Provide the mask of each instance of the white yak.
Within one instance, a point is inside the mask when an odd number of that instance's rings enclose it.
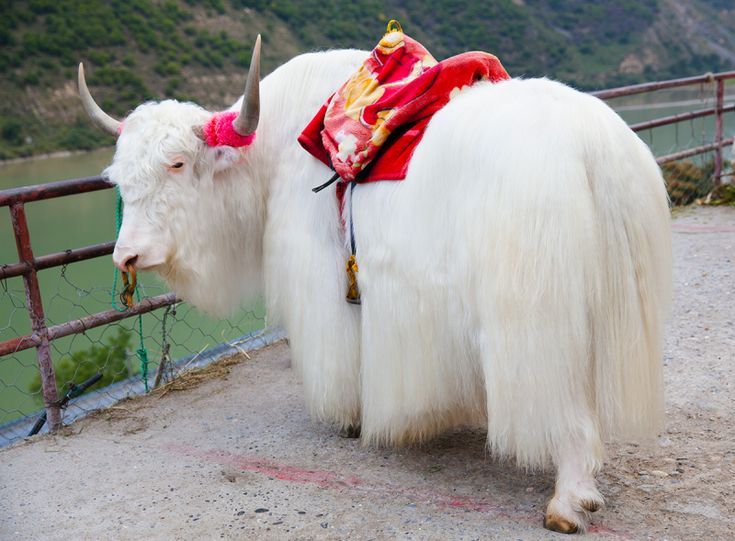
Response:
[[[104,113],[89,95],[80,65],[80,89],[87,112],[107,131],[119,133],[115,156],[105,175],[121,189],[125,216],[113,257],[117,265],[158,272],[176,294],[207,312],[223,316],[264,292],[269,318],[282,324],[289,338],[293,364],[302,377],[306,404],[313,417],[347,431],[360,427],[362,442],[371,445],[399,445],[424,441],[453,426],[486,426],[488,447],[496,457],[512,457],[521,468],[556,467],[556,490],[546,510],[545,527],[566,533],[584,529],[590,514],[604,503],[594,480],[603,460],[605,440],[655,435],[662,413],[662,326],[669,298],[671,265],[668,199],[661,173],[649,149],[605,103],[549,79],[510,80],[465,88],[434,116],[411,160],[405,180],[356,185],[351,202],[363,305],[347,304],[345,262],[349,252],[333,186],[315,195],[311,190],[333,173],[299,146],[296,138],[321,105],[366,59],[366,51],[344,50],[305,54],[292,59],[258,83],[259,39],[244,100],[234,105],[240,133],[257,133],[254,142],[245,148],[209,147],[201,140],[201,127],[213,114],[196,105],[169,100],[139,105],[122,123]]]

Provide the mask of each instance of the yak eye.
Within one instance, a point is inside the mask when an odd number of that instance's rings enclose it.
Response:
[[[179,169],[183,167],[184,165],[184,163],[182,162],[176,162],[170,167],[173,169]]]

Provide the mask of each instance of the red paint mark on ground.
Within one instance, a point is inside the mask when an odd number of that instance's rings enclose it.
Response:
[[[536,513],[520,512],[516,509],[483,499],[453,494],[449,495],[417,487],[403,487],[380,481],[370,481],[351,475],[346,475],[331,471],[306,469],[280,463],[264,458],[238,454],[219,449],[200,449],[185,445],[167,445],[164,450],[171,452],[209,462],[263,475],[267,477],[289,482],[309,484],[324,488],[339,490],[345,489],[394,497],[401,496],[413,503],[422,503],[436,506],[445,509],[454,509],[487,513],[516,522],[540,525],[542,518]],[[633,539],[630,535],[610,529],[602,525],[591,525],[587,533],[612,536],[622,539]]]
[[[334,488],[359,486],[362,482],[359,478],[352,476],[345,476],[329,471],[307,470],[271,461],[261,458],[255,458],[238,455],[217,449],[203,451],[194,449],[178,448],[185,454],[198,457],[208,461],[231,466],[243,470],[262,474],[276,479],[293,482],[314,484],[323,488],[330,487]]]
[[[674,224],[672,227],[672,231],[682,233],[735,233],[735,227],[721,226],[675,224]]]

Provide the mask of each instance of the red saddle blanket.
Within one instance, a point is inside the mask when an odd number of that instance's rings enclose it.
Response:
[[[299,136],[298,141],[311,154],[338,173],[343,185],[338,193],[343,191],[345,183],[404,179],[412,155],[433,115],[453,98],[461,89],[478,81],[495,82],[508,79],[509,75],[495,56],[484,52],[466,52],[438,63],[421,44],[389,25],[388,31],[364,63],[325,103]]]

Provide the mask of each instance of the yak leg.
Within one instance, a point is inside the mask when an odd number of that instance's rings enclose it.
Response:
[[[584,444],[579,444],[568,446],[555,461],[557,468],[557,476],[554,496],[548,504],[544,520],[544,526],[548,529],[563,533],[574,533],[585,530],[591,513],[596,511],[602,507],[604,503],[603,499],[596,486],[595,475],[599,467],[599,463],[591,449],[586,449]]]

